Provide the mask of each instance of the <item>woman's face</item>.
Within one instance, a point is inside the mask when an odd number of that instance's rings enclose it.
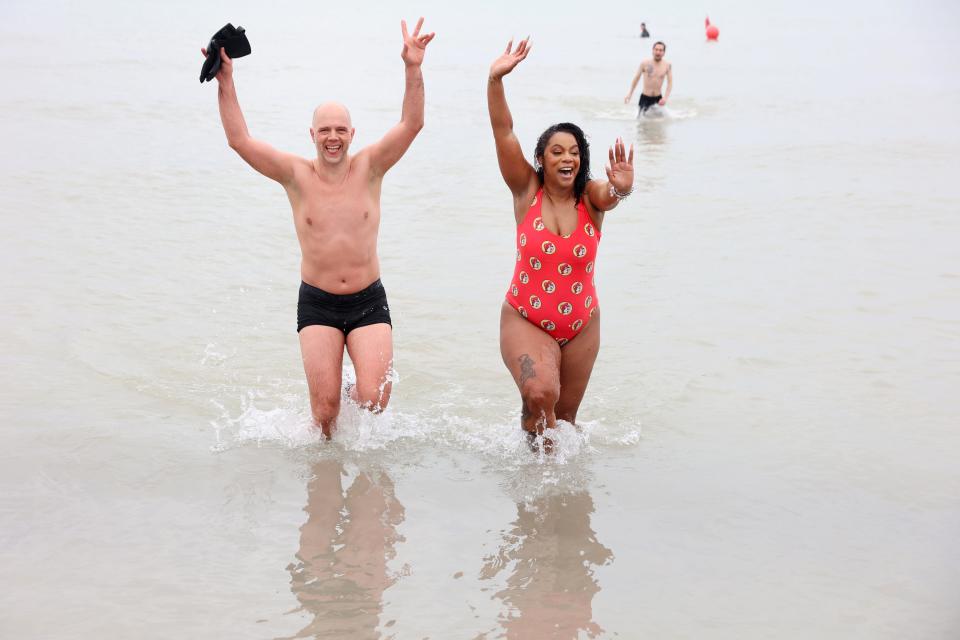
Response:
[[[580,150],[576,138],[568,132],[560,131],[553,134],[548,141],[544,150],[543,156],[539,159],[544,171],[544,182],[562,188],[572,188],[580,168]]]

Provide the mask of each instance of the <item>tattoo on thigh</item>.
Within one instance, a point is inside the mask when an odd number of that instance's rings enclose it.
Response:
[[[522,354],[519,359],[521,366],[520,385],[522,386],[527,380],[536,376],[533,359],[527,354]]]

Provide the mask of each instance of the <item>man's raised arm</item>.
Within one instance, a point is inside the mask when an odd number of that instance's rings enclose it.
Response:
[[[229,146],[233,149],[252,167],[265,176],[283,184],[287,183],[293,178],[294,156],[278,151],[268,144],[251,137],[239,104],[232,74],[232,61],[221,47],[221,66],[216,76],[218,83],[218,100],[220,116]],[[201,49],[202,54],[206,55],[205,49]]]
[[[424,86],[421,68],[426,46],[435,37],[434,33],[419,35],[423,20],[422,16],[418,21],[412,34],[408,33],[406,22],[402,20],[401,25],[404,44],[401,56],[405,65],[405,90],[400,122],[389,130],[382,139],[370,147],[371,169],[381,176],[401,158],[424,125]]]

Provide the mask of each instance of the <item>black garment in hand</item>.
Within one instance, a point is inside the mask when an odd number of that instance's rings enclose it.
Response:
[[[229,23],[212,36],[207,48],[207,54],[200,73],[200,82],[211,81],[216,75],[221,65],[220,49],[224,48],[226,53],[231,59],[246,56],[252,52],[243,27],[235,27]]]

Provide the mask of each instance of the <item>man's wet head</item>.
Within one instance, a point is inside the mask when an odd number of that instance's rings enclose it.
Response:
[[[658,62],[664,57],[666,47],[665,43],[661,42],[656,42],[653,47],[653,57],[656,62]]]

